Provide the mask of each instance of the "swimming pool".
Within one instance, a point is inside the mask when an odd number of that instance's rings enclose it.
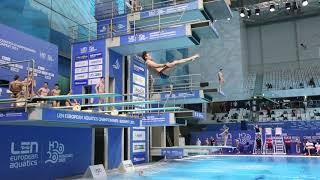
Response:
[[[320,159],[315,157],[281,157],[273,156],[275,157],[255,156],[203,156],[181,160],[175,160],[164,163],[158,163],[155,165],[149,166],[142,171],[144,171],[143,176],[139,176],[137,173],[133,174],[119,175],[108,176],[108,180],[128,179],[129,180],[143,179],[170,180],[201,180],[205,179],[220,180],[250,180],[289,179],[320,179]]]

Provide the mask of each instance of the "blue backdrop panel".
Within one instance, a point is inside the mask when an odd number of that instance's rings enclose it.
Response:
[[[147,68],[145,64],[140,61],[138,56],[133,56],[131,57],[130,66],[130,92],[133,94],[132,99],[134,101],[142,101],[146,99],[147,87]],[[133,163],[135,164],[139,164],[148,162],[148,131],[146,127],[139,127],[137,128],[130,128],[130,157]],[[135,108],[138,109],[144,108],[147,106],[143,104],[144,105],[136,105]]]
[[[120,164],[122,161],[122,151],[123,153],[122,146],[122,128],[108,128],[108,148],[107,146],[108,152],[108,169],[111,169],[118,168]]]
[[[134,128],[130,128],[130,141],[131,139],[130,146],[131,148],[130,153],[130,157],[134,165],[135,164],[139,164],[148,162],[148,142],[147,144],[148,138],[148,134],[147,127],[132,127]]]
[[[100,77],[105,77],[106,45],[106,40],[96,40],[96,41],[77,43],[72,45],[72,89],[74,94],[82,94],[83,86],[89,85],[93,86],[92,91],[94,93],[94,87],[96,84]]]
[[[58,81],[58,47],[52,44],[23,33],[16,30],[0,24],[0,64],[5,64],[10,62],[30,60],[35,60],[35,69],[34,74],[36,82],[36,89],[38,89],[42,86],[44,82],[49,82],[49,88],[53,88],[54,84]],[[20,64],[14,64],[7,66],[0,66],[0,80],[11,81],[13,80],[14,75],[18,74],[22,81],[27,75],[28,63],[24,63]],[[1,87],[0,94],[0,98],[8,98],[9,94],[5,93],[8,88]],[[31,62],[30,65],[31,68]]]
[[[114,78],[115,86],[115,93],[119,94],[123,94],[123,57],[122,55],[111,50],[109,50],[109,76],[113,78]],[[114,98],[116,102],[121,102],[123,99],[122,95]],[[122,107],[117,107],[120,108]]]
[[[64,177],[78,175],[84,173],[87,167],[91,165],[92,145],[92,130],[87,128],[68,128],[46,127],[18,126],[0,126],[0,130],[1,134],[0,139],[0,170],[1,168],[0,175],[1,179],[31,179],[36,180],[55,179],[59,177]]]

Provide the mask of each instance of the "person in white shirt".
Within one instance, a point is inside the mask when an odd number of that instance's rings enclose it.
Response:
[[[311,151],[310,153],[311,149],[315,149],[314,144],[312,142],[308,141],[307,140],[306,146],[306,150],[307,148],[308,154],[306,155],[310,156],[311,155]]]
[[[196,143],[197,146],[201,146],[201,142],[199,138],[197,138]]]

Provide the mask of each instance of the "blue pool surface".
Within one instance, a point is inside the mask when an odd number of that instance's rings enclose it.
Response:
[[[156,180],[201,180],[205,179],[218,180],[267,180],[271,179],[280,180],[286,179],[290,180],[315,179],[320,180],[320,158],[314,157],[310,158],[300,157],[285,157],[241,156],[210,156],[208,157],[199,157],[191,159],[181,160],[174,160],[164,163],[160,163],[144,169],[143,172],[143,176],[139,176],[138,173],[128,174],[119,174],[108,176],[108,180],[128,179],[129,180],[147,179]]]

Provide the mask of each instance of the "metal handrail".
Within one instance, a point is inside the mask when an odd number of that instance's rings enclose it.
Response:
[[[198,22],[199,20],[200,19],[188,21],[181,21],[185,11],[181,11],[179,15],[175,16],[165,17],[161,17],[161,16],[160,12],[158,18],[149,20],[145,20],[150,22],[154,21],[155,23],[148,25],[144,25],[142,26],[136,25],[136,19],[133,20],[134,27],[129,27],[121,31],[119,31],[116,29],[112,27],[113,23],[110,24],[111,28],[108,27],[109,30],[106,32],[100,33],[96,31],[96,29],[91,30],[91,27],[96,28],[98,23],[105,20],[98,21],[84,24],[80,25],[71,26],[70,29],[72,36],[74,41],[85,40],[85,35],[82,39],[82,37],[77,37],[75,33],[75,32],[80,33],[78,29],[81,27],[88,31],[88,33],[90,37],[86,37],[89,39],[87,40],[98,39],[101,37],[106,36],[103,38],[112,38],[116,35],[118,36],[128,34],[135,34],[135,33],[144,31],[148,30],[152,30],[170,27],[189,23]],[[123,18],[123,16],[116,16],[112,15],[111,21],[115,22],[117,18]],[[173,19],[171,18],[176,18],[176,20],[165,22],[163,22],[163,20],[168,19]],[[133,16],[135,16],[135,12],[131,14],[133,14]],[[92,34],[95,37],[91,37]],[[161,18],[162,22],[160,20]],[[110,8],[113,9],[115,8]]]
[[[159,2],[155,2],[152,0],[152,2],[147,4],[142,3],[140,2],[138,6],[138,8],[141,10],[133,10],[130,8],[129,8],[124,0],[123,4],[120,4],[119,7],[123,7],[123,9],[120,9],[124,12],[120,14],[119,13],[117,10],[117,15],[122,15],[131,13],[136,12],[141,12],[156,9],[160,8],[173,6],[181,4],[196,1],[194,0],[182,0],[177,2],[176,0],[167,0]],[[96,3],[96,8],[100,8],[104,10],[106,9],[117,9],[113,6],[110,8],[109,8],[110,2],[111,4],[115,1],[113,0],[111,0],[109,1],[98,3]],[[97,16],[101,16],[105,18],[109,18],[115,15],[114,12],[109,12],[105,13],[96,14]],[[128,12],[129,9],[132,11],[130,12]]]

